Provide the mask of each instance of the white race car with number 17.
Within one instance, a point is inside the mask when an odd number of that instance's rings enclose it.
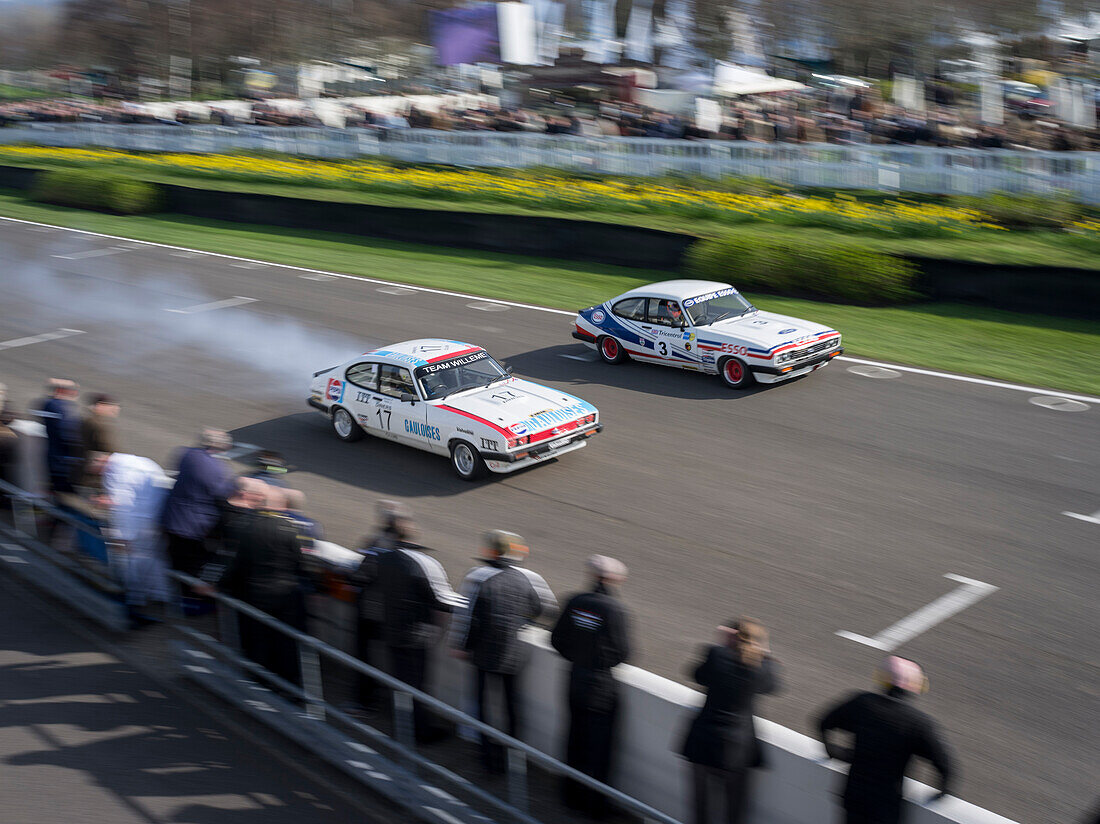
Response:
[[[629,291],[602,304],[579,311],[572,336],[595,349],[606,363],[620,363],[631,358],[720,376],[727,385],[738,390],[757,382],[774,383],[807,374],[821,367],[843,352],[840,333],[820,324],[758,310],[729,284],[694,280],[677,280],[651,284]]]
[[[449,457],[455,472],[464,480],[474,480],[488,472],[508,473],[585,447],[587,439],[602,429],[597,408],[583,400],[551,388],[514,377],[482,348],[452,340],[424,339],[398,343],[366,353],[339,366],[314,373],[308,404],[330,417],[336,435],[344,441],[357,441],[367,434]]]

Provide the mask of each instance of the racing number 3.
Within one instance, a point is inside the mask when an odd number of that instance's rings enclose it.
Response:
[[[383,428],[388,431],[390,428],[391,410],[378,407],[376,409],[376,414],[379,420],[379,428]]]
[[[668,356],[668,347],[667,342],[663,341],[657,341],[656,344],[657,350],[661,356],[666,357]]]

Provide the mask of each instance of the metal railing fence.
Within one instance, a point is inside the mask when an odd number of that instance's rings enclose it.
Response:
[[[539,167],[643,177],[677,174],[717,178],[727,176],[764,178],[787,186],[910,192],[923,194],[970,195],[993,191],[1046,194],[1065,191],[1089,203],[1100,203],[1100,152],[1065,152],[924,147],[919,146],[758,143],[715,140],[688,140],[400,129],[378,132],[361,129],[235,126],[164,126],[109,124],[41,124],[0,129],[0,143],[68,147],[102,147],[133,151],[200,153],[259,151],[332,159],[379,155],[400,161],[474,167],[526,168]]]
[[[185,636],[269,684],[302,700],[310,717],[322,721],[329,716],[368,735],[383,738],[405,758],[438,777],[461,784],[464,791],[528,824],[538,824],[528,811],[527,769],[530,763],[596,791],[627,812],[654,824],[681,824],[677,820],[589,776],[483,722],[306,633],[296,629],[246,603],[216,591],[208,595],[229,613],[219,612],[219,630],[236,648],[239,635],[239,621],[241,614],[289,638],[295,643],[302,676],[302,686],[295,685],[244,657],[212,637],[187,625],[181,616],[174,627]],[[416,752],[414,702],[420,703],[432,713],[479,734],[505,748],[508,798],[506,803]],[[322,657],[374,680],[393,692],[392,718],[396,741],[361,723],[325,700],[321,668]],[[37,514],[43,513],[97,538],[103,537],[99,530],[59,509],[44,498],[0,480],[0,492],[9,499],[15,530],[29,538],[37,536]],[[170,577],[187,587],[207,587],[205,582],[173,570]],[[48,560],[63,562],[68,570],[80,575],[81,567],[59,555]],[[103,584],[102,578],[84,578],[91,585]]]

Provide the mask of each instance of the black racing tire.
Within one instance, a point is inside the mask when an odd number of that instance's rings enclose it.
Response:
[[[450,452],[452,469],[459,478],[466,481],[475,481],[484,477],[488,473],[488,469],[478,450],[466,441],[459,440],[451,443]]]
[[[337,437],[346,442],[354,442],[363,439],[366,433],[346,408],[337,406],[333,409],[331,417],[333,430]]]
[[[605,363],[612,364],[618,364],[622,363],[628,359],[628,355],[625,349],[619,340],[611,336],[604,335],[598,338],[597,343],[597,350],[601,358]]]
[[[737,358],[729,357],[721,359],[718,365],[718,373],[722,380],[730,389],[744,389],[755,384],[755,379],[751,371],[744,362]]]

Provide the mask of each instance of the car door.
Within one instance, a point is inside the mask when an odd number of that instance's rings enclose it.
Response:
[[[427,450],[433,450],[440,439],[438,428],[427,426],[427,405],[420,397],[414,384],[411,371],[405,367],[382,363],[379,372],[378,390],[381,400],[375,413],[381,436]],[[412,395],[413,400],[402,400]]]
[[[642,329],[653,341],[652,357],[668,365],[682,367],[696,360],[687,354],[685,343],[693,345],[691,328],[683,328],[688,321],[678,302],[669,298],[648,298],[646,322],[642,324]]]
[[[342,394],[341,404],[349,410],[359,425],[370,434],[377,434],[372,424],[373,410],[378,401],[377,384],[378,364],[373,362],[359,362],[347,368],[344,377],[346,382]]]

